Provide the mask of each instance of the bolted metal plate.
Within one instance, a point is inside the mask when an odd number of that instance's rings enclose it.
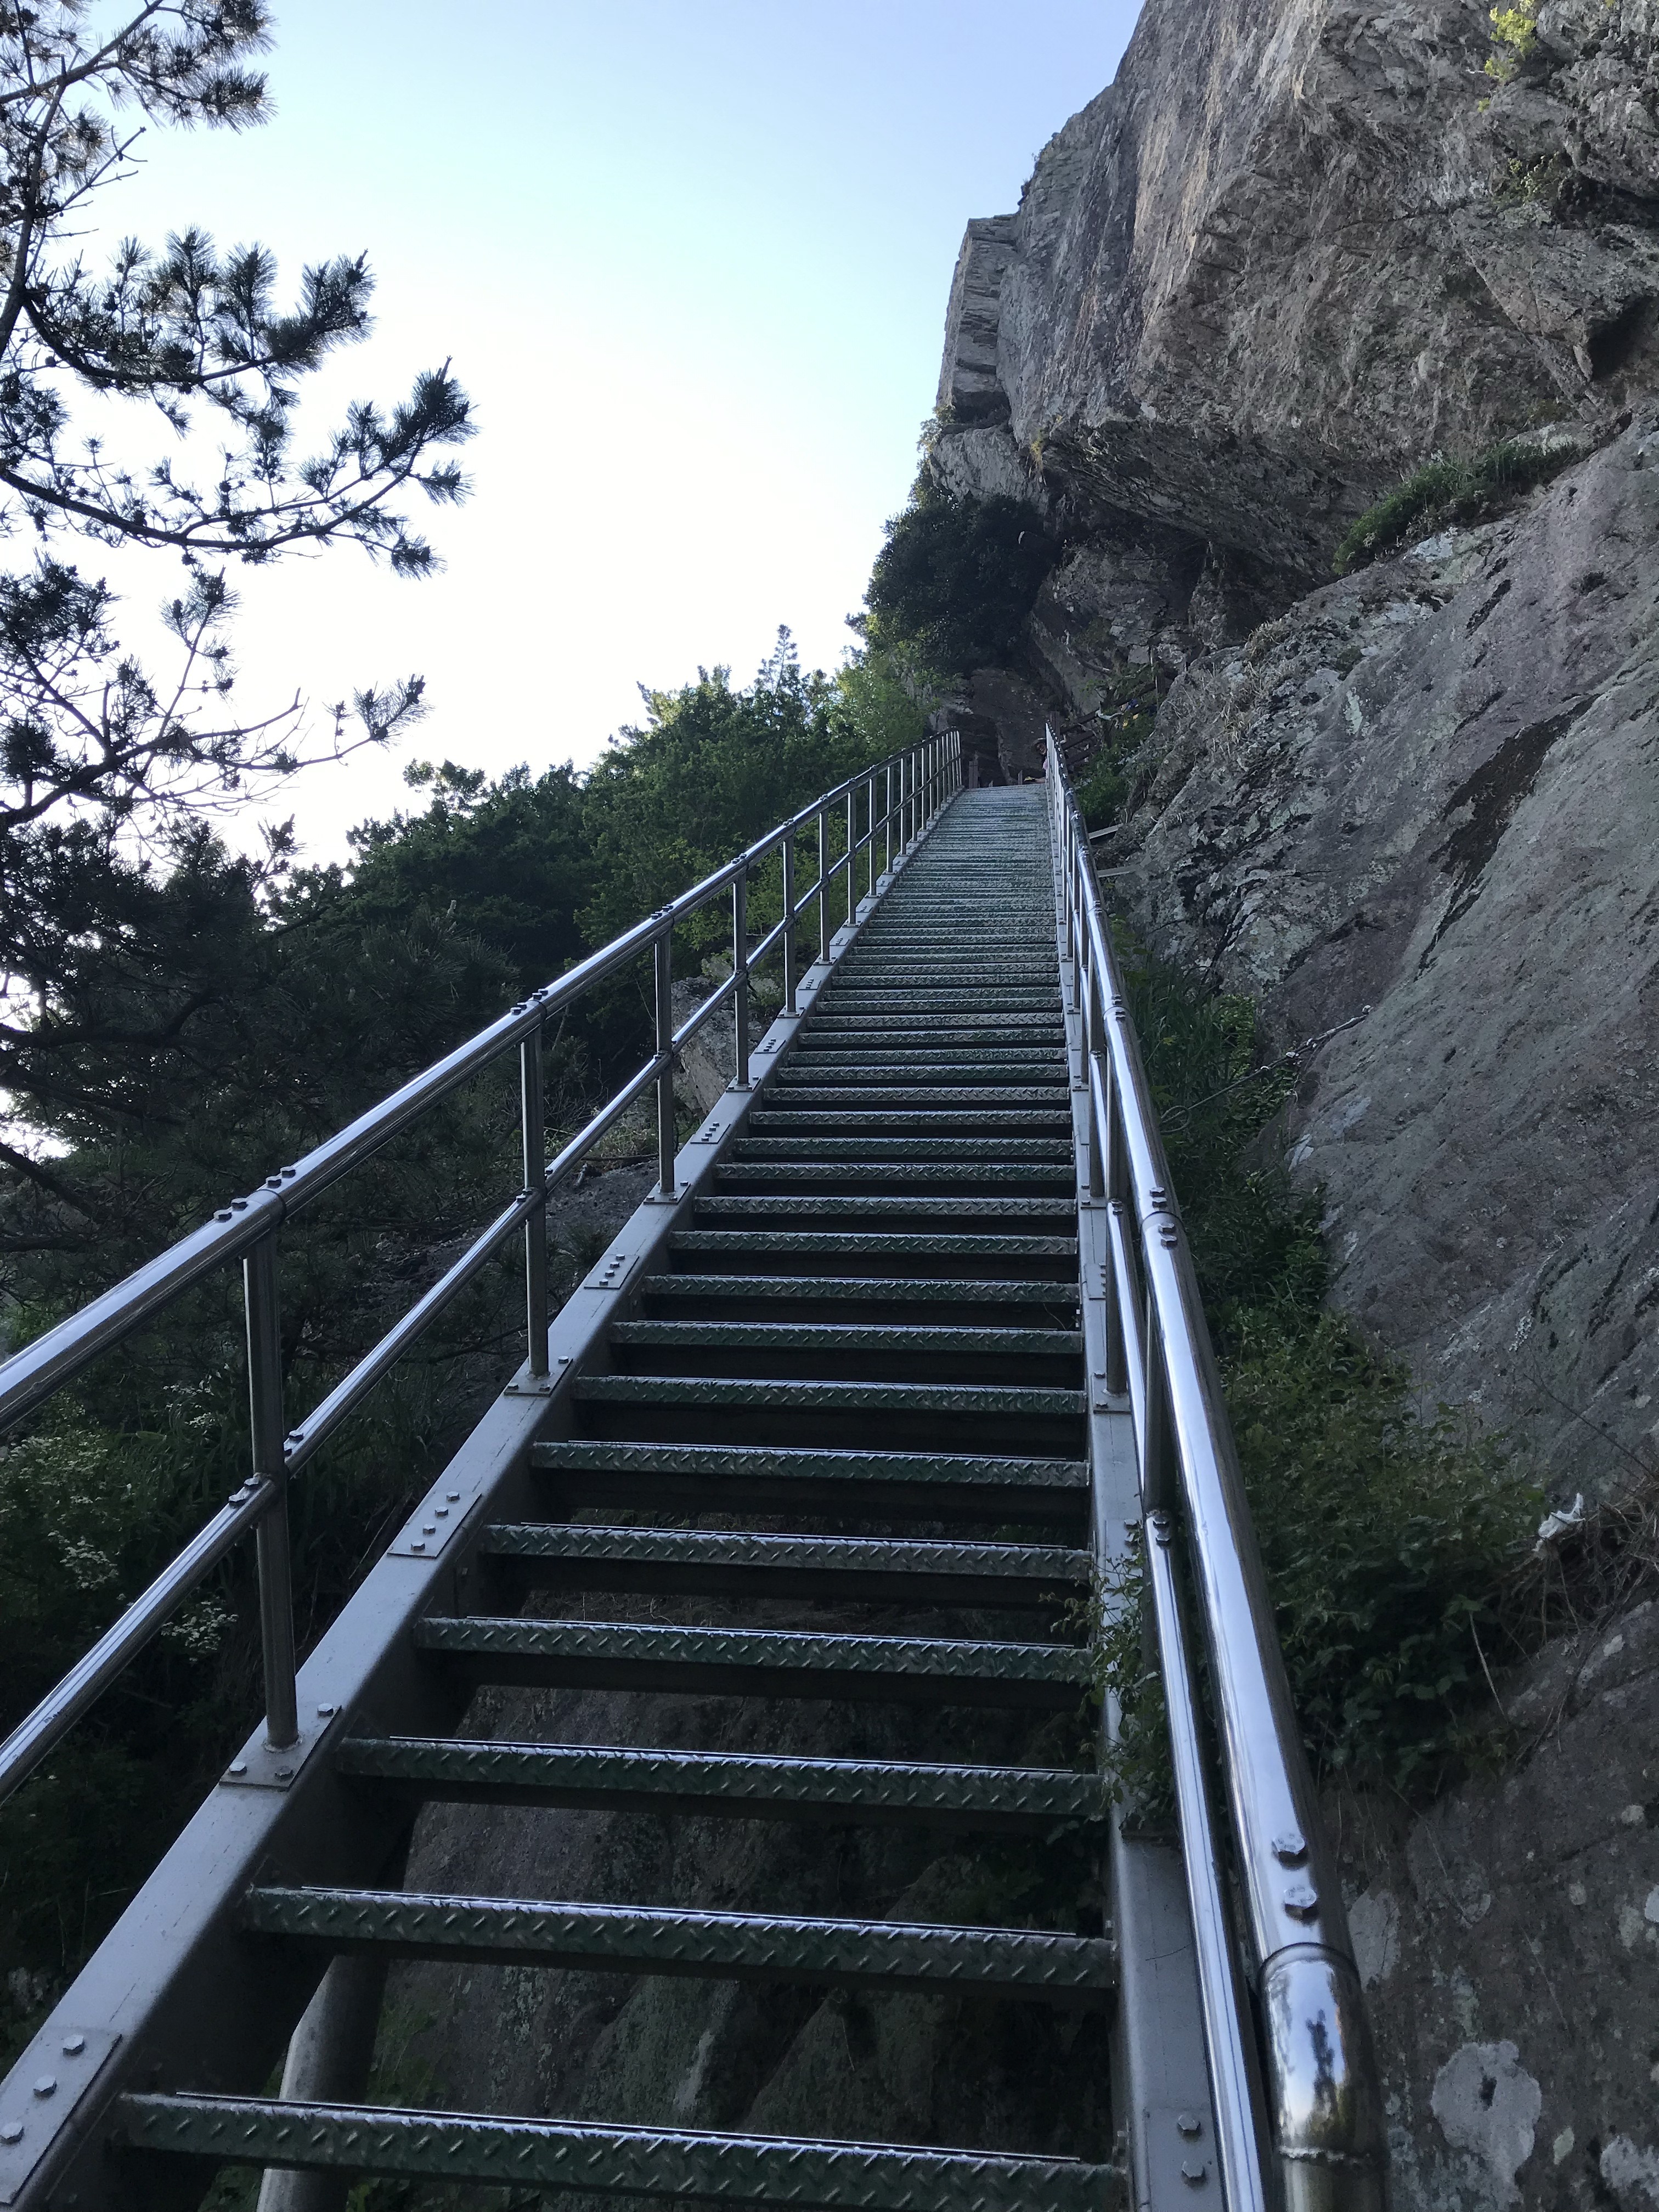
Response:
[[[106,2029],[58,2026],[38,2033],[6,2079],[4,2097],[0,2100],[0,2205],[11,2205],[70,2121],[75,2111],[121,2039]]]
[[[117,2106],[117,2122],[131,2146],[225,2162],[509,2185],[512,2188],[713,2198],[726,2203],[798,2207],[807,2212],[1105,2212],[1122,2201],[1122,2179],[1116,2168],[1069,2160],[749,2136],[744,2136],[349,2106],[298,2105],[270,2100],[128,2094]]]
[[[468,1518],[482,1494],[477,1481],[458,1483],[445,1478],[437,1482],[387,1549],[389,1556],[430,1560],[441,1555]],[[549,1395],[558,1377],[548,1377],[542,1387]]]
[[[301,1714],[297,1742],[278,1749],[266,1742],[262,1728],[240,1749],[220,1776],[220,1786],[288,1790],[323,1741],[336,1717],[334,1708]]]

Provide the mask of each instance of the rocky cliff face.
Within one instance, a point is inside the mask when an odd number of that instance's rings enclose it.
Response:
[[[1555,424],[1594,431],[1650,382],[1659,352],[1659,112],[1647,0],[1547,0],[1531,52],[1504,85],[1484,73],[1493,48],[1488,9],[1474,0],[1378,7],[1363,0],[1157,1],[1146,10],[1115,83],[1065,125],[1043,151],[1016,215],[969,224],[951,290],[934,469],[956,490],[1022,493],[1060,514],[1089,545],[1054,578],[1051,612],[1117,630],[1120,649],[1191,623],[1200,648],[1245,629],[1323,578],[1345,528],[1376,496],[1437,448],[1460,452]]]
[[[1301,1079],[1267,1147],[1324,1197],[1338,1301],[1412,1365],[1425,1400],[1462,1402],[1511,1436],[1566,1497],[1616,1492],[1659,1455],[1659,15],[1644,0],[1553,0],[1516,10],[1507,46],[1474,0],[1379,7],[1336,0],[1152,0],[1115,82],[1049,143],[1015,214],[969,225],[955,276],[931,467],[954,492],[1022,495],[1042,508],[1065,549],[1025,629],[1021,673],[1085,758],[1097,712],[1140,666],[1163,696],[1119,822],[1096,842],[1110,885],[1156,946],[1254,998]],[[1398,2212],[1659,2205],[1659,2062],[1651,1991],[1659,1926],[1659,1616],[1650,1606],[1548,1650],[1522,1678],[1497,1682],[1524,1753],[1422,1814],[1362,1796],[1331,1806],[1386,2074]],[[1571,461],[1547,486],[1335,580],[1334,551],[1360,511],[1435,455],[1468,456],[1505,439],[1562,446]]]
[[[969,224],[951,293],[933,471],[969,496],[1019,490],[1048,511],[1066,546],[1026,628],[1024,676],[1079,731],[1127,663],[1176,679],[1133,775],[1132,814],[1099,851],[1156,941],[1255,997],[1283,1044],[1351,1024],[1308,1064],[1284,1134],[1296,1174],[1328,1191],[1341,1300],[1413,1363],[1426,1389],[1514,1425],[1570,1487],[1603,1485],[1651,1447],[1659,1256],[1652,1164],[1656,763],[1656,388],[1659,388],[1659,18],[1640,0],[1546,0],[1518,57],[1465,0],[1382,9],[1344,0],[1153,0],[1112,85],[1050,141],[1014,215]],[[1510,514],[1331,582],[1337,539],[1365,506],[1425,459],[1517,437],[1586,457]]]

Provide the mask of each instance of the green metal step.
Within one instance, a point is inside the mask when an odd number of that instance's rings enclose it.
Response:
[[[679,1232],[671,1239],[671,1253],[703,1258],[752,1255],[839,1257],[857,1267],[895,1259],[911,1259],[933,1266],[944,1260],[980,1262],[989,1260],[1053,1261],[1064,1267],[1063,1280],[1075,1283],[1077,1249],[1074,1237],[996,1233],[951,1235],[943,1232],[792,1231],[780,1228],[765,1230],[696,1229]]]
[[[644,1375],[796,1382],[912,1383],[982,1382],[988,1384],[1063,1383],[1075,1381],[1083,1345],[1079,1332],[1055,1328],[878,1320],[857,1321],[842,1315],[830,1320],[713,1317],[645,1319],[613,1324],[608,1338],[617,1368],[630,1379]]]
[[[111,2113],[118,2144],[228,2164],[399,2176],[451,2184],[471,2182],[560,2195],[572,2191],[793,2208],[793,2212],[1115,2212],[1124,2199],[1119,2169],[1066,2159],[667,2130],[250,2098],[131,2094],[118,2098]]]
[[[1075,1229],[1076,1208],[1074,1199],[1058,1197],[932,1195],[919,1188],[912,1196],[796,1194],[787,1197],[762,1192],[700,1198],[695,1203],[696,1222],[748,1219],[890,1220],[896,1218],[945,1221],[1006,1222],[1012,1228],[1044,1221]]]
[[[738,1183],[783,1188],[792,1186],[866,1185],[872,1180],[903,1187],[946,1188],[956,1183],[1012,1187],[1064,1188],[1073,1183],[1074,1171],[1070,1155],[1062,1159],[1009,1162],[1006,1158],[964,1159],[959,1166],[945,1160],[828,1160],[823,1161],[764,1160],[720,1164],[715,1170],[716,1185],[722,1189]]]
[[[573,1622],[518,1617],[432,1616],[416,1621],[412,1637],[416,1651],[476,1682],[748,1697],[811,1698],[1065,1711],[1074,1709],[1091,1679],[1089,1653],[1064,1644],[618,1623]]]
[[[355,1780],[379,1782],[417,1800],[657,1812],[684,1817],[765,1818],[868,1825],[918,1825],[957,1831],[1048,1835],[1060,1827],[1104,1821],[1110,1804],[1107,1785],[1100,1776],[1066,1770],[800,1758],[671,1749],[598,1747],[436,1738],[353,1737],[342,1741],[333,1757],[337,1771]]]
[[[883,1044],[859,1048],[823,1042],[808,1052],[804,1041],[797,1040],[791,1051],[799,1054],[781,1064],[775,1082],[786,1091],[795,1084],[829,1084],[845,1076],[861,1083],[885,1077],[892,1082],[939,1082],[944,1070],[954,1084],[1007,1084],[1010,1068],[1017,1068],[1021,1084],[1051,1083],[1071,1089],[1071,1072],[1060,1046],[989,1044],[977,1051],[971,1046],[954,1048],[921,1044]]]
[[[1073,1129],[1069,1110],[1000,1110],[975,1105],[949,1109],[923,1109],[900,1105],[873,1111],[805,1106],[791,1097],[765,1111],[751,1113],[746,1124],[748,1141],[866,1138],[949,1138],[1000,1145],[1005,1140],[1069,1139]]]
[[[1004,1115],[1020,1109],[1046,1121],[1052,1115],[1057,1121],[1066,1109],[1070,1087],[1062,1074],[1048,1085],[926,1085],[909,1081],[885,1087],[865,1082],[859,1074],[841,1084],[780,1081],[767,1092],[768,1108],[750,1117],[751,1128],[782,1117],[782,1109],[792,1115],[846,1114],[878,1109],[896,1117],[921,1113],[971,1113],[999,1124]]]
[[[677,1529],[643,1529],[617,1525],[535,1522],[491,1525],[483,1534],[482,1556],[514,1569],[514,1580],[523,1587],[823,1600],[950,1606],[1044,1607],[1072,1599],[1089,1584],[1091,1567],[1087,1553],[1056,1547]]]
[[[804,1981],[876,1990],[972,1990],[1050,2002],[1100,2004],[1115,1987],[1115,1948],[1109,1941],[1069,1934],[996,1928],[750,1914],[717,1911],[322,1887],[252,1888],[242,1905],[241,1926],[249,1935],[315,1945],[330,1951],[611,1972],[726,1978],[760,1982]]]
[[[780,1137],[745,1137],[732,1146],[729,1158],[739,1162],[851,1162],[854,1163],[965,1162],[1001,1164],[1012,1168],[1033,1163],[1073,1166],[1073,1154],[1070,1140],[1042,1136],[913,1136],[902,1133],[864,1136],[818,1136],[799,1133]]]
[[[958,1306],[969,1310],[987,1306],[1038,1307],[1051,1311],[1077,1306],[1077,1293],[1070,1285],[1051,1281],[917,1276],[720,1274],[677,1273],[648,1276],[640,1287],[646,1301],[738,1303],[751,1299],[767,1305],[823,1304],[834,1306],[914,1307]]]

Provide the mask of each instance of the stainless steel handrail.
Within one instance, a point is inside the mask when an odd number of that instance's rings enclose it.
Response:
[[[1278,2195],[1288,2212],[1381,2212],[1384,2142],[1377,2073],[1336,1874],[1301,1736],[1185,1231],[1182,1224],[1082,819],[1051,732],[1046,776],[1066,946],[1075,964],[1087,1062],[1090,1191],[1109,1209],[1114,1262],[1108,1287],[1109,1387],[1128,1392],[1139,1446],[1150,1585],[1168,1686],[1177,1797],[1229,2212],[1253,2212],[1264,2195],[1257,2146],[1278,2162]],[[1171,1543],[1182,1534],[1209,1658],[1217,1740],[1257,2001],[1268,2115],[1256,2113],[1238,2057],[1247,2037],[1230,1941],[1218,1940],[1223,1890],[1216,1877],[1197,1701],[1191,1695]]]
[[[849,925],[857,915],[857,856],[868,850],[872,895],[877,832],[885,830],[890,872],[896,826],[900,864],[961,783],[960,737],[950,731],[853,775],[781,823],[709,876],[519,1004],[302,1158],[0,1364],[0,1434],[9,1430],[91,1364],[218,1268],[240,1258],[244,1265],[252,1430],[251,1478],[0,1746],[0,1802],[20,1785],[248,1528],[258,1534],[268,1741],[280,1750],[297,1741],[285,1486],[499,1249],[520,1228],[526,1237],[527,1349],[531,1373],[547,1372],[544,1208],[549,1194],[639,1098],[657,1088],[658,1195],[673,1198],[678,1135],[674,1097],[674,1056],[724,1005],[732,1006],[738,1086],[750,1088],[749,995],[754,969],[777,951],[783,958],[786,1012],[794,1012],[798,984],[795,927],[815,900],[820,908],[820,957],[827,962],[836,928],[829,914],[836,877],[844,877]],[[283,1428],[276,1258],[276,1232],[290,1216],[465,1084],[515,1048],[520,1051],[525,1188],[298,1426]],[[657,1000],[654,1053],[550,1162],[546,1160],[541,1079],[545,1023],[598,983],[645,954],[652,956]],[[675,927],[729,890],[732,897],[732,974],[678,1030],[672,1023],[672,938]],[[784,915],[753,948],[746,941],[746,883],[775,851],[782,854]],[[817,826],[820,873],[798,898],[793,894],[794,842]],[[828,821],[844,803],[848,810],[848,851],[830,860]],[[885,812],[875,813],[878,777],[885,793]]]

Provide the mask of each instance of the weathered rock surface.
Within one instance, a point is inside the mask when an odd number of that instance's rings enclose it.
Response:
[[[1442,537],[1312,595],[1244,646],[1194,661],[1163,707],[1133,819],[1104,849],[1127,872],[1116,878],[1155,941],[1257,999],[1285,1045],[1354,1022],[1308,1060],[1285,1133],[1295,1175],[1325,1189],[1339,1301],[1408,1358],[1429,1393],[1478,1405],[1577,1488],[1612,1482],[1659,1435],[1659,1186],[1651,1137],[1659,1113],[1659,416],[1644,419],[1508,520]]]
[[[1649,0],[1551,0],[1540,15],[1537,51],[1505,86],[1484,73],[1492,46],[1488,9],[1474,0],[1377,8],[1366,0],[1188,0],[1147,7],[1115,82],[1045,147],[1015,216],[969,224],[952,289],[933,467],[953,490],[1009,492],[1037,471],[1047,504],[1126,552],[1133,573],[1172,530],[1200,567],[1224,553],[1248,573],[1252,592],[1283,601],[1319,580],[1347,523],[1434,450],[1469,451],[1548,421],[1604,421],[1652,378],[1659,283],[1659,145]],[[1123,619],[1139,643],[1140,575],[1132,573]]]
[[[1414,1820],[1391,1798],[1346,1795],[1328,1808],[1343,1858],[1350,1921],[1386,2078],[1395,2203],[1439,2212],[1495,2212],[1504,2206],[1601,2207],[1649,2212],[1659,2184],[1659,2027],[1653,1998],[1659,1945],[1659,1605],[1644,1605],[1615,1626],[1550,1647],[1504,1694],[1508,1715],[1532,1741],[1528,1755],[1500,1778],[1468,1784]]]

